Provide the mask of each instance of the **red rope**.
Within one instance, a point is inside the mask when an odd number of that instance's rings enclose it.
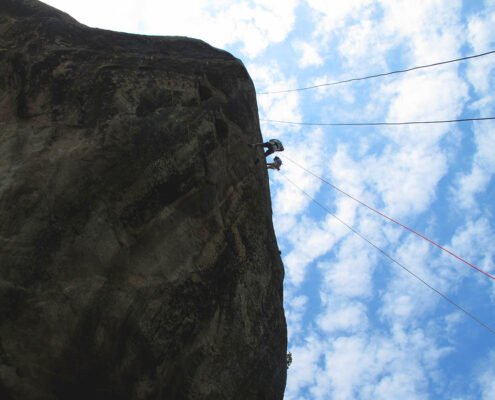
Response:
[[[446,295],[432,286],[418,275],[396,259],[391,256],[363,235],[361,233],[334,214],[327,208],[312,197],[291,180],[283,173],[282,173],[288,181],[298,189],[311,200],[330,215],[344,225],[351,231],[378,251],[384,256],[404,270],[416,279],[435,292],[452,305],[457,308],[473,320],[493,334],[495,334],[495,330],[473,314],[452,300]]]
[[[287,159],[299,167],[330,186],[334,189],[345,195],[355,201],[362,205],[386,219],[398,225],[416,235],[427,241],[452,256],[458,260],[466,264],[472,268],[485,275],[495,281],[495,277],[459,256],[422,234],[392,218],[356,198],[337,187],[331,183],[320,177],[299,164],[285,155],[284,155]]]

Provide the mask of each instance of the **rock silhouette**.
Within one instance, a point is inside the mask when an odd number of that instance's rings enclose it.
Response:
[[[35,0],[0,0],[0,399],[282,399],[285,386],[287,341],[282,299],[283,268],[272,225],[268,179],[264,165],[255,165],[253,152],[245,144],[261,141],[254,85],[240,60],[199,40],[177,37],[149,37],[88,28],[61,12]]]

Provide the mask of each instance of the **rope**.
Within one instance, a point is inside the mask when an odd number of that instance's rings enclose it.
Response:
[[[365,207],[379,215],[384,218],[398,225],[423,239],[447,253],[458,260],[462,262],[493,280],[495,280],[494,276],[483,270],[459,256],[453,252],[442,246],[436,242],[430,239],[424,235],[394,219],[381,212],[349,194],[339,188],[330,182],[320,177],[285,155],[284,157],[297,166],[320,180],[339,192],[350,198]]]
[[[396,74],[408,72],[415,70],[437,66],[476,58],[488,55],[495,53],[495,50],[479,54],[464,57],[446,61],[444,61],[426,65],[418,66],[406,69],[399,70],[357,78],[348,79],[329,83],[325,83],[306,87],[291,89],[276,91],[270,91],[256,93],[260,95],[284,93],[314,89],[327,86],[330,86],[357,81],[365,80],[380,77]]]
[[[483,117],[479,118],[470,118],[456,119],[446,120],[424,121],[391,122],[374,122],[352,123],[331,123],[309,122],[302,122],[286,121],[266,119],[262,119],[259,121],[271,123],[299,125],[310,126],[389,126],[406,125],[429,124],[436,124],[453,123],[474,121],[478,121],[495,120],[495,117]]]
[[[384,256],[404,270],[440,296],[446,301],[461,311],[470,318],[495,336],[495,330],[486,324],[481,320],[470,312],[452,300],[447,296],[432,286],[423,279],[408,268],[372,242],[351,226],[337,216],[316,200],[291,180],[287,176],[286,174],[282,173],[285,178],[293,185],[320,207],[344,225],[355,234],[372,246]]]

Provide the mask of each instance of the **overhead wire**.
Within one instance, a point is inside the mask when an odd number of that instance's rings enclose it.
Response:
[[[294,186],[298,189],[312,201],[338,221],[344,225],[355,234],[378,251],[384,256],[404,270],[440,296],[446,301],[458,309],[492,334],[495,335],[495,330],[473,314],[452,300],[446,295],[431,285],[422,278],[386,252],[367,238],[356,229],[344,221],[315,199],[289,178],[286,174],[282,173],[283,176]]]
[[[495,53],[495,50],[486,52],[472,55],[445,61],[418,66],[413,67],[405,69],[398,70],[356,78],[347,79],[333,82],[326,83],[304,87],[298,88],[274,91],[257,92],[258,95],[276,94],[285,93],[309,90],[324,87],[337,85],[351,82],[364,80],[387,76],[391,75],[396,74],[404,73],[416,70],[427,68],[458,62],[490,55]]]
[[[393,257],[372,242],[354,228],[334,214],[326,207],[319,202],[302,189],[284,174],[283,175],[287,180],[320,207],[377,250],[384,256],[442,297],[446,301],[461,311],[474,321],[494,335],[495,335],[495,330],[444,294],[432,286],[427,282]],[[482,117],[480,118],[465,118],[444,120],[422,121],[386,122],[337,122],[333,123],[313,122],[302,122],[262,119],[261,122],[310,126],[392,126],[407,125],[430,124],[440,124],[495,120],[495,117]],[[395,74],[404,73],[419,69],[428,68],[461,61],[482,57],[495,53],[495,50],[487,52],[459,58],[390,72],[343,80],[299,88],[275,91],[258,92],[259,95],[274,94],[308,90],[313,89],[386,76]],[[438,247],[447,253],[494,280],[494,277],[423,235],[368,205],[338,188],[329,182],[313,173],[286,156],[288,160],[329,185],[336,190],[356,201],[360,204],[409,231]]]
[[[495,120],[495,115],[490,117],[467,118],[444,120],[420,121],[392,122],[362,122],[354,123],[350,122],[336,123],[308,122],[284,121],[280,120],[264,119],[260,119],[260,121],[275,124],[286,124],[306,126],[390,126],[407,125],[430,124],[437,124],[456,123],[463,122],[482,121]]]
[[[346,196],[384,218],[396,224],[406,230],[414,234],[445,252],[451,256],[467,265],[473,269],[481,273],[495,281],[495,276],[492,275],[466,260],[433,240],[400,222],[373,207],[372,207],[341,189],[330,182],[314,173],[290,158],[284,153],[284,158],[288,160],[303,170],[315,177],[335,190]]]
[[[452,300],[446,295],[434,287],[371,241],[354,228],[341,219],[326,207],[311,196],[284,174],[283,175],[288,181],[321,208],[378,251],[384,256],[404,270],[440,296],[446,301],[491,333],[495,336],[495,330],[473,314]],[[304,122],[286,121],[267,119],[262,119],[261,122],[307,126],[392,126],[407,125],[430,124],[439,124],[482,121],[495,120],[495,117],[482,117],[480,118],[465,118],[444,120],[422,121],[388,122],[337,122],[333,123],[313,122]],[[257,94],[261,95],[285,93],[315,89],[319,88],[381,77],[418,70],[481,57],[494,54],[495,50],[483,53],[435,63],[384,73],[320,84],[299,88],[275,91],[258,92]],[[362,205],[415,234],[446,252],[452,256],[487,276],[495,280],[495,277],[482,270],[435,242],[425,236],[377,210],[345,192],[329,182],[313,173],[286,156],[287,159],[317,178],[326,183],[336,190],[356,201]]]

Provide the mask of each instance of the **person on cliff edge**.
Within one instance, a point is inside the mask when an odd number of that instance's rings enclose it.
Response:
[[[266,164],[268,170],[269,169],[275,169],[279,171],[282,164],[282,160],[277,156],[275,156],[273,160],[273,162],[269,163]]]
[[[265,156],[266,157],[275,152],[284,151],[284,148],[281,142],[277,139],[270,139],[268,142],[260,143],[249,144],[249,146],[253,148],[258,147],[266,147],[267,149],[264,154]]]

